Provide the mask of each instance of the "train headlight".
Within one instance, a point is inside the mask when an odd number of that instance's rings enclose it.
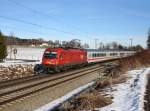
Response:
[[[51,60],[50,62],[49,60],[49,64],[52,64]]]

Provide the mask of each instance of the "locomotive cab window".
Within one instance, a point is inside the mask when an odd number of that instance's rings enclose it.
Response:
[[[46,51],[44,54],[45,59],[46,58],[53,59],[57,57],[57,53],[56,52],[52,52]]]

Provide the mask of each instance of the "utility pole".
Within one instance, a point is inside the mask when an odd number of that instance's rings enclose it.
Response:
[[[95,39],[95,49],[97,49],[97,43],[98,39]]]
[[[134,49],[132,48],[133,44],[133,40],[134,39],[130,38],[130,50]]]
[[[130,44],[132,48],[133,40],[134,39],[130,38],[130,42],[132,44]]]

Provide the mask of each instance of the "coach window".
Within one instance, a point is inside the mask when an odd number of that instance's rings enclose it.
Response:
[[[103,56],[106,56],[106,53],[103,53]]]
[[[124,56],[124,53],[120,53],[120,56]]]
[[[93,54],[94,56],[92,57],[96,57],[95,53]]]
[[[93,52],[92,57],[94,57],[94,53]]]
[[[117,56],[119,54],[115,53],[114,52],[114,56]]]
[[[117,56],[119,54],[115,53],[114,52],[114,56]]]
[[[117,53],[110,53],[110,56],[117,56]]]

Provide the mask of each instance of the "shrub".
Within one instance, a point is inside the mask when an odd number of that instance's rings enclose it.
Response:
[[[0,31],[0,61],[3,61],[4,57],[5,59],[7,55],[7,48],[5,42],[5,37]]]
[[[66,105],[65,110],[66,111],[76,111],[87,110],[94,111],[95,108],[100,108],[108,105],[112,103],[111,97],[106,97],[100,94],[100,93],[96,91],[92,93],[88,93],[82,94],[78,97],[74,98],[74,100],[68,104]]]

